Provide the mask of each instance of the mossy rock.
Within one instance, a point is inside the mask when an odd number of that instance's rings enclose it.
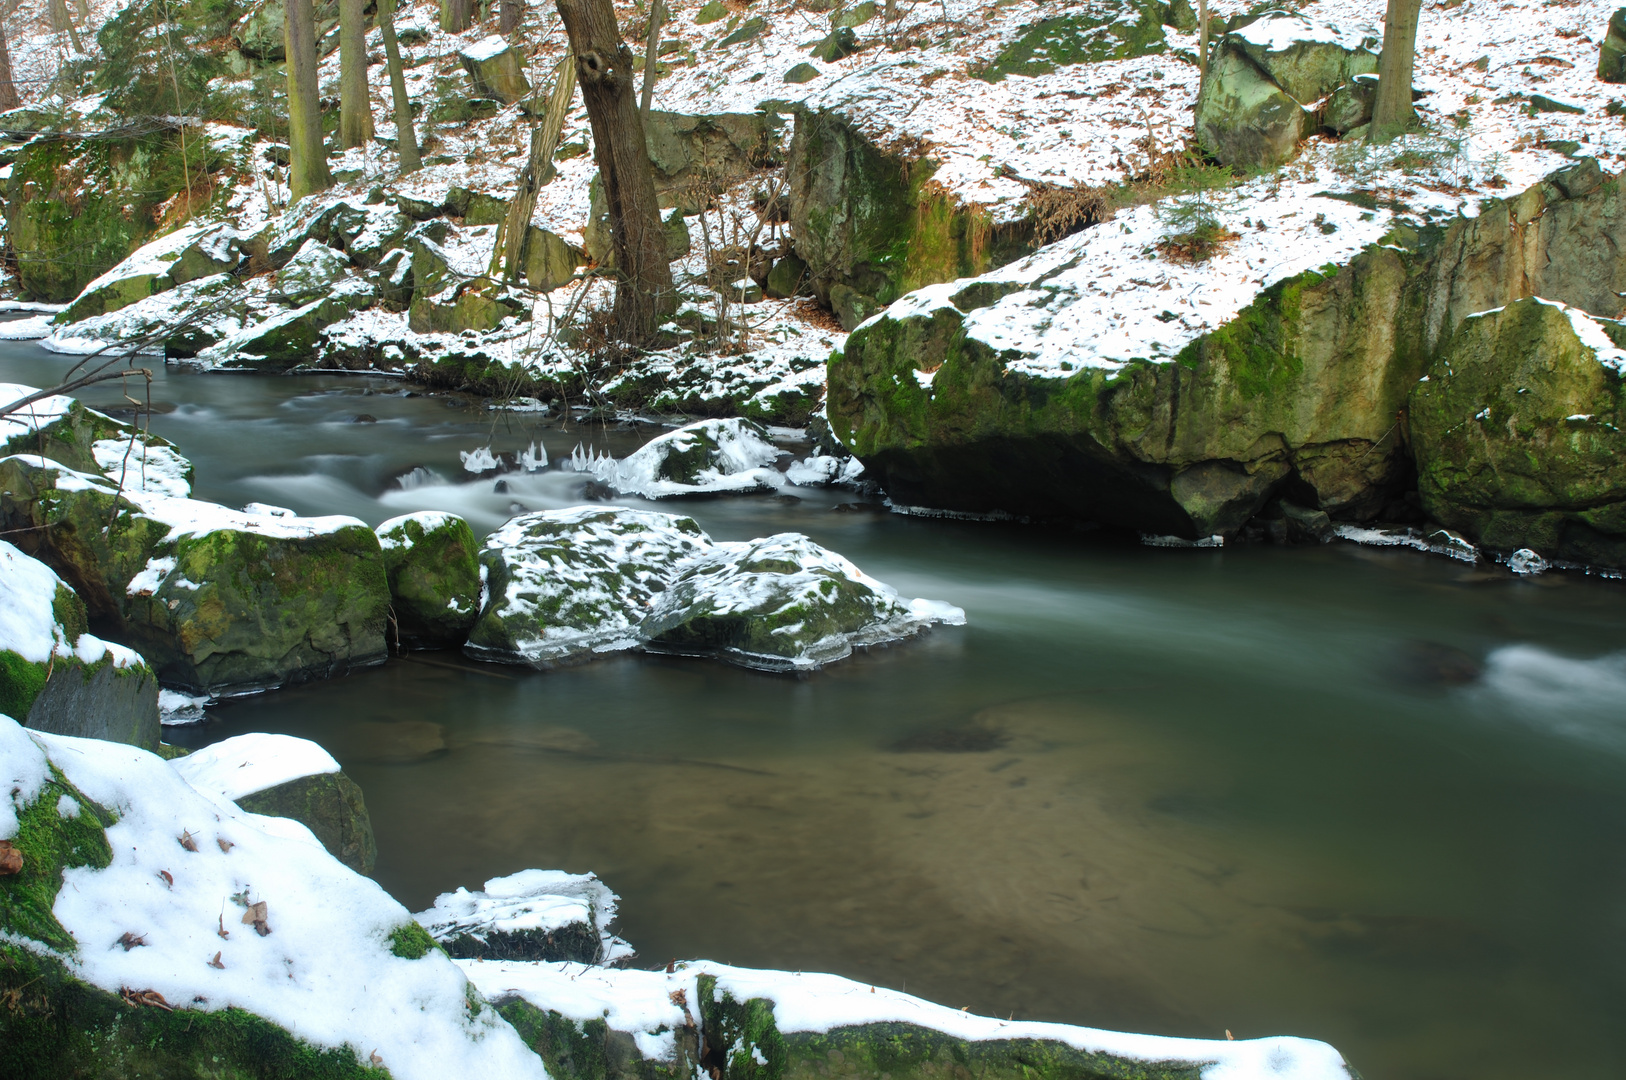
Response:
[[[408,312],[409,327],[415,333],[460,333],[464,331],[483,331],[495,329],[511,316],[523,316],[528,312],[520,303],[509,300],[498,286],[468,280],[448,293],[432,296],[424,295],[425,289],[417,288]],[[419,263],[415,257],[413,271],[415,280]]]
[[[407,648],[448,648],[462,646],[478,617],[481,589],[476,540],[466,520],[455,515],[434,511],[423,511],[388,520],[377,528],[391,596],[392,639]]]
[[[66,412],[29,432],[19,433],[0,443],[0,457],[21,454],[42,456],[77,471],[95,473],[100,471],[93,449],[95,443],[108,439],[128,439],[134,434],[142,443],[173,449],[173,444],[159,436],[148,433],[137,433],[130,425],[85,406],[77,399],[70,399],[71,403]],[[189,467],[186,479],[192,479]]]
[[[200,358],[224,367],[276,372],[314,363],[318,359],[322,330],[375,301],[379,294],[378,287],[364,278],[352,275],[333,283],[325,294],[298,307],[278,313],[263,321],[252,324],[201,351]]]
[[[525,279],[532,287],[543,292],[551,291],[573,280],[576,270],[585,260],[585,254],[550,231],[529,225],[524,251]]]
[[[1196,132],[1199,144],[1221,164],[1250,168],[1271,168],[1293,159],[1301,139],[1306,136],[1311,117],[1302,106],[1267,76],[1240,49],[1222,42],[1199,93],[1196,109]]]
[[[508,105],[530,96],[531,88],[525,76],[525,62],[520,50],[495,37],[484,40],[459,52],[458,57],[467,72],[475,97],[494,98]]]
[[[1417,455],[1418,487],[1426,511],[1435,519],[1487,547],[1504,553],[1526,547],[1547,558],[1614,567],[1626,567],[1626,480],[1618,466],[1626,452],[1626,388],[1622,388],[1626,357],[1609,337],[1626,342],[1626,327],[1589,320],[1584,314],[1533,298],[1468,319],[1409,397],[1410,431]]]
[[[350,274],[350,261],[321,241],[312,238],[307,240],[289,261],[277,271],[275,288],[290,304],[302,305],[327,295]]]
[[[811,64],[802,61],[788,69],[781,78],[783,82],[793,85],[800,85],[810,82],[821,74],[818,68]]]
[[[1601,42],[1597,76],[1600,81],[1617,84],[1626,82],[1626,7],[1617,10],[1611,15],[1604,38]]]
[[[370,876],[376,863],[377,851],[373,830],[361,788],[342,771],[302,777],[238,798],[237,805],[252,813],[289,818],[306,825],[331,855],[356,872]]]
[[[699,1067],[700,1056],[697,1030],[685,1027],[673,1032],[674,1053],[667,1061],[643,1058],[632,1033],[612,1030],[603,1019],[571,1020],[552,1010],[543,1010],[514,994],[496,999],[492,1004],[544,1061],[550,1077],[560,1080],[691,1080]]]
[[[862,0],[862,2],[841,8],[830,14],[829,23],[833,29],[847,29],[859,27],[871,21],[879,12],[879,7],[875,0]]]
[[[999,82],[1009,75],[1037,76],[1048,74],[1063,66],[1132,58],[1162,51],[1165,47],[1162,4],[1145,0],[1129,0],[1125,2],[1095,1],[1084,12],[1047,18],[1028,27],[976,75],[988,82]]]

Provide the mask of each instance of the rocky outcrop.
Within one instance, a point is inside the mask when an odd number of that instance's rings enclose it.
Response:
[[[529,95],[531,88],[524,74],[524,60],[520,51],[498,36],[491,36],[462,49],[457,56],[468,74],[475,96],[496,99],[506,104],[511,104]]]
[[[1044,19],[1026,28],[977,74],[984,80],[995,83],[1012,74],[1031,77],[1047,74],[1062,66],[1142,56],[1163,51],[1165,42],[1162,25],[1167,14],[1165,5],[1155,0],[1100,0],[1078,12]]]
[[[429,649],[458,647],[464,643],[479,614],[482,584],[477,560],[478,546],[467,521],[455,515],[436,511],[422,511],[387,520],[375,529],[381,547],[391,598],[391,640],[400,647]]]
[[[995,225],[980,207],[961,204],[931,183],[934,162],[883,152],[836,112],[799,110],[789,153],[790,211],[796,254],[807,266],[807,285],[850,329],[913,288],[982,273],[1028,252],[1032,228],[1024,223]]]
[[[159,742],[158,680],[144,660],[131,650],[105,642],[87,632],[88,620],[84,604],[48,567],[0,540],[0,711],[33,729],[74,736],[130,743],[152,750]]]
[[[1626,386],[1625,325],[1592,319],[1577,309],[1532,297],[1468,318],[1410,395],[1409,414],[1422,504],[1433,519],[1504,555],[1526,548],[1549,560],[1626,567],[1626,478],[1619,465],[1626,453]]]

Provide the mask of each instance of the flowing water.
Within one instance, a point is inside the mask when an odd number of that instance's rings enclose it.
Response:
[[[454,653],[416,654],[352,676],[218,705],[208,724],[169,735],[192,745],[259,729],[319,740],[363,786],[379,838],[378,880],[413,909],[438,892],[530,866],[597,872],[623,897],[619,927],[650,963],[697,955],[739,964],[832,971],[982,1012],[1193,1036],[1296,1034],[1330,1040],[1370,1079],[1616,1077],[1626,1071],[1626,586],[1568,574],[1525,581],[1410,552],[1353,547],[1156,550],[1098,534],[904,518],[843,492],[800,491],[801,501],[749,498],[670,504],[722,540],[801,530],[904,592],[963,605],[970,621],[796,680],[685,659],[622,657],[548,673],[468,663]],[[512,513],[580,502],[582,478],[560,471],[465,482],[457,451],[543,446],[556,461],[579,442],[624,455],[656,430],[594,428],[487,411],[452,397],[408,396],[403,384],[332,377],[269,378],[159,372],[152,425],[196,463],[198,497],[379,520],[417,508],[455,509],[486,532]],[[46,386],[72,362],[29,345],[0,343],[0,378]],[[116,389],[86,390],[91,404],[117,406]]]

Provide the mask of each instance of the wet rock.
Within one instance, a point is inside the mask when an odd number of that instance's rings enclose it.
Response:
[[[1417,454],[1418,488],[1428,515],[1485,547],[1504,553],[1525,547],[1545,558],[1616,567],[1626,566],[1626,479],[1617,467],[1626,446],[1620,427],[1626,426],[1626,354],[1615,341],[1626,343],[1626,326],[1592,318],[1575,309],[1531,297],[1466,320],[1444,353],[1410,395],[1411,431]]]
[[[49,567],[0,539],[0,712],[17,719],[29,728],[65,735],[129,743],[151,750],[159,743],[158,680],[146,662],[132,650],[103,641],[87,632],[88,618],[84,603]]]
[[[413,916],[452,957],[472,959],[607,964],[632,957],[633,949],[607,929],[615,917],[618,897],[592,874],[578,875],[546,870],[528,870],[486,881],[482,892],[462,888],[438,896],[432,907]]]
[[[1425,686],[1462,686],[1478,681],[1483,669],[1480,662],[1460,648],[1431,641],[1413,641],[1407,643],[1397,651],[1397,670],[1404,681]]]
[[[1010,740],[1009,734],[1000,728],[978,723],[960,727],[923,731],[905,737],[891,744],[889,750],[902,753],[975,753],[988,752],[1006,747]]]
[[[478,616],[481,590],[476,541],[467,521],[455,515],[436,511],[422,511],[388,520],[376,528],[390,590],[394,640],[406,648],[447,648],[459,646],[465,641]]]

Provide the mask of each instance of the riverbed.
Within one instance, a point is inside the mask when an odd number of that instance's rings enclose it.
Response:
[[[618,927],[650,966],[693,955],[744,965],[830,971],[989,1014],[1201,1037],[1296,1034],[1333,1042],[1368,1079],[1619,1077],[1626,1061],[1626,586],[1570,572],[1525,579],[1416,552],[1351,545],[1168,550],[1107,534],[907,517],[845,490],[790,489],[790,496],[627,504],[691,515],[718,540],[802,531],[902,591],[963,606],[969,623],[861,655],[806,678],[763,675],[700,660],[627,656],[546,673],[466,662],[456,653],[416,653],[362,673],[215,705],[207,722],[166,736],[191,746],[249,731],[282,731],[322,742],[363,787],[378,835],[378,881],[415,910],[439,892],[531,866],[597,872],[623,899]],[[463,471],[459,452],[543,449],[557,463],[578,447],[623,455],[662,429],[487,410],[478,399],[416,393],[398,380],[201,374],[158,368],[150,424],[196,464],[196,497],[379,520],[415,509],[453,509],[484,534],[514,513],[580,503],[586,478],[560,469],[476,481]],[[26,343],[0,342],[0,379],[47,386],[74,362]],[[129,407],[114,384],[82,393],[97,408]]]

